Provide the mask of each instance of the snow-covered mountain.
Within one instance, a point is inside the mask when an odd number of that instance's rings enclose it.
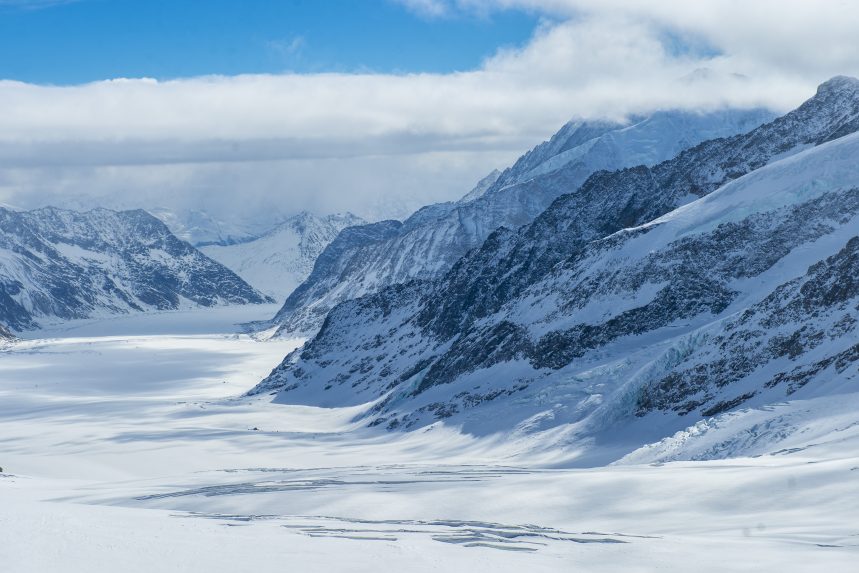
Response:
[[[789,397],[812,397],[854,389],[859,375],[859,332],[856,319],[859,297],[859,80],[837,77],[820,86],[816,95],[796,110],[744,134],[704,142],[661,164],[593,174],[576,192],[563,195],[530,224],[516,231],[500,228],[437,281],[414,281],[340,304],[329,313],[321,330],[305,347],[291,354],[252,393],[275,392],[279,402],[333,406],[370,404],[363,414],[366,424],[407,429],[447,418],[472,433],[554,431],[553,440],[573,440],[583,448],[660,440],[702,419],[744,406],[770,404]]]
[[[23,213],[0,208],[0,322],[15,330],[34,328],[42,321],[82,318],[111,313],[125,313],[133,311],[175,309],[183,306],[260,303],[270,301],[227,268],[205,256],[189,244],[176,238],[160,220],[142,210],[116,212],[104,209],[76,212],[48,207]]]
[[[303,212],[288,219],[270,231],[255,239],[229,245],[212,245],[199,247],[203,253],[234,271],[247,282],[262,292],[279,300],[285,300],[290,293],[309,276],[315,261],[323,250],[344,228],[365,223],[362,219],[350,213],[329,215],[322,217]]]
[[[203,209],[173,209],[160,207],[146,209],[165,223],[171,231],[179,238],[197,247],[212,245],[232,245],[253,240],[283,222],[286,218],[276,213],[263,217],[258,216],[249,218],[237,216],[227,218],[215,216]]]
[[[491,189],[501,176],[501,171],[495,169],[477,183],[474,188],[459,200],[459,203],[467,203],[483,196],[490,189]]]
[[[461,256],[480,245],[498,227],[516,228],[529,223],[560,195],[574,191],[594,172],[642,164],[651,165],[672,157],[680,151],[708,139],[746,132],[773,118],[774,114],[764,110],[724,110],[708,113],[669,111],[656,113],[646,118],[635,118],[626,123],[604,122],[572,122],[566,125],[550,140],[536,147],[503,172],[490,174],[460,201],[433,205],[421,209],[402,223],[388,221],[338,239],[318,261],[308,279],[292,293],[274,320],[282,334],[309,333],[318,329],[329,310],[337,303],[414,279],[435,279],[446,273]],[[351,237],[358,240],[352,244],[348,242]]]

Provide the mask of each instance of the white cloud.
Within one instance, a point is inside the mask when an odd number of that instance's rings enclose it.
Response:
[[[461,10],[529,9],[550,16],[524,48],[501,50],[476,70],[450,74],[298,74],[194,78],[162,82],[144,79],[107,81],[69,87],[38,86],[6,81],[0,87],[0,200],[26,206],[90,195],[119,206],[206,202],[232,210],[231,204],[297,210],[308,206],[329,210],[399,203],[394,213],[426,201],[449,199],[464,193],[480,175],[507,162],[573,117],[615,116],[669,107],[704,108],[765,105],[786,111],[811,95],[817,84],[835,74],[859,75],[859,4],[837,2],[701,0],[694,2],[611,0],[436,0],[404,3],[431,16]]]
[[[419,15],[426,17],[435,18],[447,15],[450,11],[451,5],[445,0],[393,0],[394,2],[403,6]]]
[[[299,57],[305,48],[306,44],[306,39],[302,36],[295,36],[285,39],[272,40],[267,42],[267,46],[272,53],[285,62],[289,62]]]

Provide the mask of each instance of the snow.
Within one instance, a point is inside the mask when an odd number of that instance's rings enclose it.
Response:
[[[600,167],[613,170],[641,165],[650,166],[673,157],[682,151],[703,141],[745,133],[774,118],[775,114],[765,109],[740,111],[728,110],[700,113],[675,110],[658,112],[625,126],[618,126],[580,145],[553,155],[519,178],[523,181],[549,173],[575,161],[586,161],[594,164],[593,172]]]
[[[206,246],[199,248],[203,253],[234,271],[247,282],[262,292],[283,301],[306,277],[312,269],[312,262],[309,269],[307,264],[302,265],[300,249],[300,237],[288,229],[279,229],[278,231],[252,241],[228,246],[216,245]]]
[[[657,164],[709,138],[730,136],[748,131],[773,118],[773,112],[760,109],[726,109],[704,113],[674,110],[657,112],[632,124],[608,122],[569,122],[550,139],[528,152],[502,173],[492,172],[457,203],[436,204],[422,208],[406,220],[398,231],[371,242],[363,241],[331,253],[324,266],[318,267],[295,297],[291,297],[275,321],[282,323],[281,333],[309,333],[317,331],[327,310],[346,300],[377,292],[386,286],[406,283],[414,279],[429,280],[440,278],[471,249],[478,248],[491,233],[500,227],[515,229],[530,223],[562,195],[574,192],[596,171]]]
[[[48,207],[26,212],[0,211],[0,280],[5,301],[0,316],[0,321],[14,331],[57,320],[180,307],[184,305],[210,306],[216,304],[265,302],[265,298],[227,269],[176,238],[158,219],[141,210],[117,212],[99,208],[86,212],[76,212]]]
[[[171,209],[163,207],[154,207],[147,210],[163,221],[177,237],[198,247],[215,244],[230,244],[253,240],[265,231],[277,225],[287,217],[278,210],[270,210],[265,213],[252,217],[236,215],[229,217],[220,217],[200,209]]]
[[[273,306],[244,306],[77,321],[32,334],[0,354],[0,508],[0,562],[5,570],[18,572],[285,571],[689,571],[853,571],[859,555],[859,405],[856,394],[798,401],[722,415],[657,443],[631,451],[615,465],[573,469],[565,462],[576,454],[559,448],[549,451],[504,435],[472,436],[453,426],[435,425],[410,433],[367,428],[354,420],[363,406],[327,409],[271,404],[268,398],[239,398],[301,340],[254,341],[236,325],[271,315]]]
[[[300,284],[308,277],[318,256],[343,228],[364,222],[351,214],[318,217],[305,212],[291,217],[273,229],[251,240],[229,245],[218,244],[199,247],[203,253],[232,270],[247,282],[262,292],[282,302]]]
[[[666,225],[672,232],[671,240],[690,234],[707,232],[722,223],[738,221],[752,214],[765,212],[805,202],[832,191],[856,188],[859,184],[857,180],[856,159],[859,154],[859,133],[855,133],[836,140],[808,149],[767,165],[725,185],[717,191],[673,211],[645,225],[645,227]],[[653,238],[653,245],[660,244]]]
[[[859,437],[859,423],[856,413],[859,408],[859,394],[850,393],[774,404],[762,408],[754,409],[748,408],[705,419],[660,441],[635,450],[616,463],[623,464],[657,463],[681,459],[727,459],[740,453],[746,455],[784,455],[802,452],[814,458],[826,458],[837,457],[854,446]],[[778,449],[773,449],[773,443],[778,443]]]
[[[502,173],[499,170],[495,169],[479,181],[472,190],[461,198],[457,203],[466,203],[479,198],[485,194],[498,179]]]
[[[76,245],[61,242],[55,244],[55,248],[62,256],[71,261],[79,261],[83,260],[95,262],[105,266],[116,265],[117,263],[114,258],[104,253],[88,250]]]

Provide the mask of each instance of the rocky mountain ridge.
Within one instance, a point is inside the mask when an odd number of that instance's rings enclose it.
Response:
[[[413,281],[338,305],[327,317],[321,330],[304,348],[291,354],[251,394],[275,393],[275,401],[326,406],[365,405],[363,421],[391,429],[412,428],[445,420],[473,433],[563,431],[564,438],[582,444],[634,435],[657,440],[702,418],[747,405],[842,391],[857,377],[855,260],[859,222],[859,80],[834,78],[800,108],[746,134],[704,142],[661,164],[593,174],[575,193],[560,197],[531,224],[517,231],[500,229],[438,280]]]
[[[87,318],[102,314],[174,309],[186,306],[204,306],[271,302],[268,298],[256,291],[232,272],[174,236],[162,221],[142,210],[120,212],[103,209],[79,212],[48,207],[31,211],[0,210],[0,322],[14,330],[31,329],[46,321]]]
[[[708,138],[745,132],[771,119],[774,114],[764,110],[725,110],[709,113],[666,111],[621,123],[604,121],[570,122],[548,141],[536,147],[503,172],[490,174],[460,201],[426,206],[402,223],[384,222],[361,233],[344,236],[318,262],[307,281],[293,292],[273,321],[283,335],[307,334],[317,331],[328,311],[339,302],[378,291],[388,285],[405,283],[413,279],[431,280],[442,276],[468,251],[477,247],[496,229],[503,226],[514,228],[530,223],[560,195],[574,191],[595,171],[641,164],[651,165],[672,157],[678,152]],[[351,236],[359,237],[354,245],[346,241]]]

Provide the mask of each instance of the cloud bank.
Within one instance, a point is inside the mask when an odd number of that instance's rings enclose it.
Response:
[[[525,47],[502,49],[474,70],[448,74],[298,74],[192,78],[176,80],[116,79],[70,87],[43,86],[0,80],[0,200],[26,208],[49,203],[82,206],[101,204],[117,207],[204,207],[226,213],[279,210],[286,213],[308,208],[322,212],[349,210],[368,217],[401,216],[422,203],[457,198],[488,170],[503,166],[572,118],[616,117],[666,108],[704,109],[763,106],[785,111],[811,95],[816,85],[836,74],[859,75],[859,5],[835,1],[707,0],[688,2],[613,0],[404,0],[400,2],[426,17],[456,17],[460,13],[518,9],[536,11],[546,18]]]

